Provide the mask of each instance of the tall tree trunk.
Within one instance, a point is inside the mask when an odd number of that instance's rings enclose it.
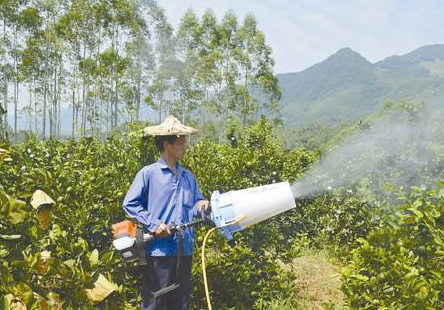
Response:
[[[76,106],[75,99],[75,90],[73,87],[72,94],[72,131],[71,136],[74,140],[75,136],[75,104]]]
[[[80,87],[78,87],[78,81],[77,83],[76,90],[77,96],[76,111],[75,113],[76,135],[78,139],[80,137],[79,126],[79,117],[81,97],[80,92]],[[78,70],[77,73],[79,73]]]
[[[58,73],[57,66],[55,58],[53,62],[54,73],[52,79],[53,77],[52,90],[52,101],[51,99],[52,104],[51,108],[50,125],[50,137],[54,138],[56,137],[57,125],[57,114],[58,116],[57,107],[57,71]]]
[[[83,82],[82,91],[82,99],[81,126],[82,135],[85,135],[86,127],[86,87],[85,68],[86,48],[86,42],[84,42],[83,51],[83,56],[82,75],[82,84]]]
[[[17,51],[17,27],[15,24],[13,27],[13,34],[14,62],[14,94],[13,98],[14,102],[14,140],[16,143],[18,138],[17,133],[17,129],[18,107],[18,67],[17,60],[18,62]]]
[[[160,99],[159,102],[159,123],[163,122],[162,121],[162,115],[163,103],[163,99]]]
[[[79,79],[78,63],[77,59],[81,58],[80,57],[79,45],[76,45],[76,55],[75,64],[76,62],[75,69],[75,77],[74,75],[75,82],[74,80],[75,85],[74,87],[76,96],[75,113],[74,117],[75,121],[75,134],[74,138],[77,139],[79,136],[79,123],[78,123],[80,104],[80,98]],[[76,38],[76,42],[78,42],[78,38]]]
[[[62,76],[61,77],[62,72],[61,63],[59,63],[58,78],[57,97],[57,136],[60,140],[61,136],[61,84],[62,86],[61,82]]]
[[[72,139],[76,139],[77,132],[78,128],[78,115],[79,101],[78,78],[78,63],[79,55],[78,36],[76,36],[74,51],[72,65],[74,77],[72,92]]]
[[[58,114],[57,106],[58,94],[58,89],[57,74],[58,70],[57,65],[56,63],[54,66],[54,88],[53,93],[54,91],[53,100],[54,110],[53,114],[54,120],[54,134],[53,132],[54,137],[57,137],[57,132]]]
[[[48,32],[48,24],[46,24],[45,41],[45,60],[44,64],[45,68],[44,72],[44,83],[43,104],[42,125],[42,139],[45,140],[46,130],[46,117],[47,97],[47,86],[48,66],[48,56],[49,44],[47,30]],[[49,17],[49,12],[47,12],[46,20],[48,21]]]
[[[97,124],[98,125],[97,127],[98,135],[102,140],[102,130],[103,112],[103,105],[102,92],[103,92],[101,76],[100,77],[99,85],[99,89],[98,91],[100,96],[99,99],[99,108]]]
[[[93,88],[93,103],[91,119],[90,123],[91,125],[91,133],[93,137],[95,134],[96,116],[96,84],[94,81]]]
[[[32,134],[32,84],[30,81],[28,85],[29,99],[28,113],[29,119],[28,121],[29,129],[30,134]]]
[[[17,74],[14,80],[14,89],[13,87],[14,93],[13,99],[14,101],[14,141],[17,142],[18,136],[17,129],[18,111],[18,79]],[[16,71],[15,74],[17,73]]]
[[[48,74],[48,84],[47,89],[48,87],[49,101],[48,109],[49,125],[49,137],[52,138],[53,136],[53,110],[54,102],[53,95],[54,97],[53,90],[53,76],[52,69]],[[53,60],[52,57],[49,63],[50,68],[53,68]],[[51,53],[52,55],[52,50]]]
[[[107,100],[106,101],[106,136],[108,136],[109,130],[109,124],[110,110],[109,112],[110,108],[110,103],[109,99]]]
[[[45,140],[46,122],[46,117],[47,99],[47,62],[45,58],[45,67],[44,82],[43,101],[42,121],[42,139]]]
[[[97,108],[97,87],[98,89],[97,82],[97,78],[94,78],[94,93],[93,112],[92,133],[93,137],[96,133],[97,131],[97,127],[98,119],[96,110]],[[96,62],[96,67],[99,67],[99,58],[101,42],[101,26],[99,23],[98,30],[98,41],[97,45],[95,58]]]
[[[36,86],[36,80],[34,76],[33,80],[34,88],[33,86],[34,98],[34,132],[37,137],[38,137],[38,118],[37,120],[38,112],[37,99]]]
[[[204,101],[202,106],[203,118],[203,133],[205,136],[206,132],[206,105],[208,92],[207,87],[207,81],[205,81],[204,88]]]
[[[186,100],[183,96],[182,94],[181,98],[182,97],[182,123],[185,123],[186,106]]]
[[[115,45],[116,53],[116,60],[114,72],[115,85],[114,94],[114,128],[116,128],[118,123],[118,82],[119,84],[118,69],[119,60],[118,49],[119,43],[118,39],[119,33],[117,27],[116,32],[116,47]]]
[[[8,129],[9,126],[8,121],[8,79],[6,75],[6,68],[5,70],[5,74],[4,93],[4,101],[5,113],[4,117],[5,131],[5,139],[7,139],[9,138]]]
[[[8,137],[8,80],[7,69],[7,65],[6,60],[3,66],[4,85],[3,88],[3,97],[5,114],[4,115],[4,136],[7,141]],[[4,19],[3,22],[3,41],[5,45],[6,43],[6,19]],[[6,59],[6,54],[5,56],[5,61]]]
[[[142,70],[142,61],[141,56],[142,58],[141,52],[142,52],[139,48],[138,53],[138,75],[137,77],[136,104],[135,119],[138,123],[140,116],[141,96],[141,90]]]
[[[245,70],[244,89],[244,107],[245,109],[243,117],[243,122],[244,128],[246,125],[247,116],[249,109],[248,105],[249,105],[247,98],[248,88],[248,69],[246,65]]]

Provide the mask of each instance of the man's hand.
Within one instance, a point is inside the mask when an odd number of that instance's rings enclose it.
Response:
[[[163,238],[167,237],[172,234],[171,233],[169,228],[165,223],[161,223],[163,224],[160,224],[154,234],[156,238]]]
[[[197,202],[197,210],[201,212],[203,209],[203,211],[205,214],[209,214],[211,212],[211,208],[210,203],[208,200],[202,200]]]

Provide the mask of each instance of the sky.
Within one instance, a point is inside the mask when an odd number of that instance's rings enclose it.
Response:
[[[275,73],[297,72],[323,60],[342,48],[348,47],[358,52],[370,61],[375,62],[393,55],[402,55],[424,45],[444,43],[444,0],[310,0],[204,0],[158,0],[158,4],[163,7],[170,22],[176,29],[179,24],[181,17],[188,8],[192,8],[200,17],[207,8],[211,8],[220,19],[227,10],[233,10],[241,20],[249,12],[254,14],[258,22],[258,28],[265,33],[267,42],[273,48],[273,56],[276,62]]]

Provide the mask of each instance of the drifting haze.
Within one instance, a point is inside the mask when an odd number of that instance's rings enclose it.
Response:
[[[408,106],[407,108],[395,109],[373,121],[360,124],[358,132],[346,139],[329,153],[299,181],[292,186],[294,196],[299,198],[312,195],[341,186],[351,187],[364,185],[375,191],[379,191],[388,182],[396,187],[417,185],[426,188],[444,177],[444,126],[442,113],[427,110],[420,106]]]

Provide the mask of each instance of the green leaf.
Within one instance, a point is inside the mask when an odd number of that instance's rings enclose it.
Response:
[[[421,188],[417,186],[411,186],[410,189],[415,192],[422,192]]]
[[[22,223],[29,220],[29,212],[28,212],[26,203],[22,201],[13,199],[10,199],[10,203],[9,216],[10,219],[12,224],[15,225]]]
[[[11,262],[11,266],[16,267],[28,267],[28,262],[23,260],[16,260]]]
[[[363,244],[367,244],[369,242],[367,240],[361,237],[360,237],[356,239],[357,242],[363,245]]]
[[[0,238],[6,240],[16,240],[22,237],[20,236],[22,235],[0,235]]]
[[[408,224],[411,224],[415,222],[416,218],[415,216],[409,216],[404,218],[404,222]]]
[[[94,249],[91,253],[89,257],[89,259],[91,266],[96,266],[98,262],[99,254],[98,250],[96,249]]]
[[[365,282],[368,281],[369,278],[366,276],[359,274],[355,274],[357,275],[354,275],[357,279]]]
[[[100,261],[104,264],[108,263],[112,258],[114,253],[114,251],[108,250],[105,251],[101,254]]]
[[[1,299],[0,300],[0,310],[9,310],[11,306],[9,302],[9,299],[5,296],[7,295],[3,295]]]
[[[62,263],[69,267],[73,272],[74,270],[74,266],[76,262],[76,260],[74,259],[69,259],[65,261]]]

